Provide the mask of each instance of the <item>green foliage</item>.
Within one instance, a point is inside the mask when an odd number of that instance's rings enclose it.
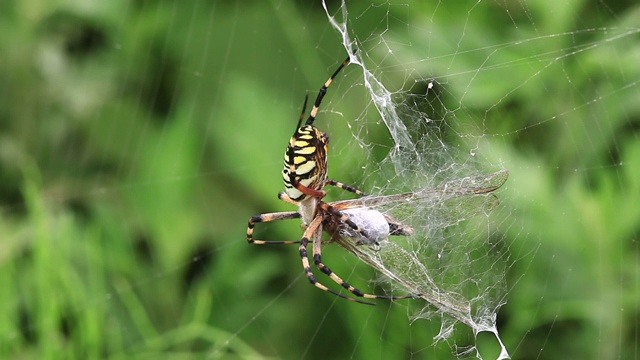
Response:
[[[252,214],[292,209],[277,199],[283,150],[297,120],[304,93],[314,94],[345,52],[319,4],[154,1],[67,1],[9,1],[0,3],[0,290],[0,358],[44,359],[207,358],[242,359],[289,358],[452,358],[448,343],[432,344],[440,325],[438,318],[410,323],[409,315],[423,304],[399,301],[370,308],[339,300],[306,284],[296,247],[249,247],[244,240],[245,223]],[[363,50],[379,56],[386,49],[375,35],[393,27],[387,39],[403,46],[379,65],[384,80],[399,87],[408,82],[406,71],[385,71],[385,66],[414,66],[411,76],[440,79],[443,102],[452,110],[449,134],[481,129],[478,147],[488,164],[509,168],[511,177],[499,195],[501,206],[491,217],[501,238],[495,240],[510,254],[505,305],[499,313],[500,334],[515,358],[629,358],[636,356],[640,292],[638,252],[640,159],[638,82],[640,57],[638,5],[596,7],[584,2],[533,1],[526,11],[510,3],[480,3],[470,11],[463,2],[417,2],[408,6],[386,3],[349,6]],[[331,176],[352,183],[362,182],[360,154],[346,123],[370,104],[354,84],[362,81],[360,72],[348,68],[327,97],[331,110],[317,119],[331,135]],[[328,246],[323,254],[334,270],[365,289],[375,273],[339,248]],[[296,239],[301,233],[297,220],[278,224],[261,224],[257,234],[268,239]],[[363,139],[386,144],[389,134],[373,120]],[[478,346],[487,358],[495,357],[495,338],[478,337]],[[465,345],[474,343],[474,335],[458,325],[454,342]]]

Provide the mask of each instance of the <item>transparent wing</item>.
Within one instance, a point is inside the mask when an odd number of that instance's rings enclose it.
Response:
[[[431,272],[417,254],[408,250],[394,242],[390,241],[378,248],[356,245],[353,241],[345,241],[343,237],[338,243],[358,258],[379,271],[391,280],[397,286],[424,299],[437,309],[470,326],[477,325],[471,316],[471,302],[457,291],[448,291],[442,285],[438,285],[432,276]]]
[[[430,218],[422,220],[430,221],[434,226],[446,227],[480,214],[490,212],[500,203],[495,195],[487,195],[502,186],[508,178],[508,170],[503,169],[494,173],[471,176],[448,181],[436,187],[421,189],[415,192],[377,196],[368,196],[360,198],[331,202],[333,206],[339,209],[366,208],[374,209],[400,220],[410,218],[417,213],[426,214]]]

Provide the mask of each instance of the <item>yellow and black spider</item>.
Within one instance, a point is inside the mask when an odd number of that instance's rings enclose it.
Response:
[[[315,277],[311,269],[306,245],[312,240],[312,252],[314,265],[335,282],[358,297],[373,299],[396,299],[414,297],[414,295],[402,296],[377,295],[365,293],[347,283],[321,261],[321,251],[323,226],[330,233],[342,232],[351,234],[353,238],[358,238],[358,243],[369,245],[377,245],[377,236],[358,226],[347,213],[341,211],[342,207],[337,204],[321,201],[326,194],[323,188],[327,185],[332,185],[362,196],[366,195],[354,187],[327,178],[327,165],[328,135],[313,126],[321,102],[335,77],[351,60],[347,57],[320,89],[306,122],[302,125],[308,98],[305,99],[296,130],[290,140],[284,155],[284,166],[282,173],[286,191],[278,193],[279,199],[298,206],[298,210],[254,215],[248,222],[247,239],[249,243],[261,245],[268,244],[299,244],[299,250],[304,271],[308,279],[314,286],[343,298],[360,303],[373,304],[340,293],[320,283]],[[300,241],[276,241],[258,240],[253,238],[253,231],[256,223],[290,219],[300,218],[306,228]],[[410,230],[386,215],[385,218],[391,231],[386,234],[405,235],[410,233]]]

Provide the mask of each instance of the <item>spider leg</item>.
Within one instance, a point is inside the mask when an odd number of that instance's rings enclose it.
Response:
[[[314,197],[322,199],[325,195],[326,197],[326,192],[323,190],[315,190],[308,187],[299,182],[298,180],[292,177],[291,183],[296,189],[305,194]]]
[[[316,243],[321,243],[322,223],[322,216],[316,216],[314,219],[306,229],[300,242],[299,249],[303,268],[307,277],[311,284],[320,289],[331,293],[339,297],[362,304],[375,305],[374,303],[364,301],[347,296],[336,291],[326,286],[318,281],[312,271],[310,266],[307,248],[309,242],[309,238],[313,236],[314,252],[314,259],[315,257],[315,251]]]
[[[299,203],[290,198],[289,195],[286,194],[286,192],[282,191],[278,193],[278,199],[297,206],[299,205]]]
[[[262,245],[281,244],[296,244],[301,241],[277,241],[257,240],[253,238],[253,233],[255,224],[263,222],[267,222],[283,220],[300,218],[302,216],[296,211],[288,211],[286,212],[282,212],[268,213],[255,215],[251,217],[248,223],[247,232],[247,241],[252,244]]]
[[[302,109],[296,129],[299,129],[300,127],[305,114],[307,104],[308,100],[308,95],[305,95],[305,98]]]
[[[397,299],[414,298],[417,296],[413,295],[405,295],[401,296],[369,294],[365,293],[351,285],[345,281],[321,261],[321,248],[322,242],[320,236],[314,237],[313,246],[313,255],[314,263],[323,273],[327,275],[335,282],[355,295],[359,297],[370,299],[389,299],[393,300]]]
[[[343,62],[323,85],[320,89],[313,106],[311,110],[308,118],[306,121],[306,125],[312,125],[315,119],[321,103],[327,91],[327,89],[331,84],[337,75],[350,61],[349,55]]]
[[[325,183],[325,185],[331,185],[356,194],[362,196],[368,196],[360,190],[354,187],[340,182],[332,179],[327,179]]]

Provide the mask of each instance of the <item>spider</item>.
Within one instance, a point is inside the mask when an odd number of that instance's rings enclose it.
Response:
[[[313,125],[321,103],[328,88],[338,74],[351,60],[347,57],[320,89],[305,124],[301,125],[306,109],[308,96],[305,96],[301,114],[295,131],[289,142],[284,155],[284,166],[282,172],[285,190],[277,195],[279,199],[297,206],[298,211],[292,211],[258,214],[250,218],[247,229],[247,241],[252,244],[264,245],[269,244],[299,244],[299,252],[305,274],[311,284],[322,290],[329,292],[339,297],[360,303],[374,305],[374,303],[361,300],[341,293],[326,286],[317,280],[311,269],[307,248],[310,240],[312,241],[312,254],[314,265],[335,282],[359,298],[374,299],[390,299],[413,298],[417,295],[395,296],[379,295],[362,292],[345,281],[322,262],[321,255],[322,236],[323,226],[333,237],[343,233],[357,240],[357,244],[377,246],[379,238],[385,235],[378,232],[370,234],[368,227],[379,225],[380,221],[374,223],[369,220],[359,220],[360,226],[350,218],[349,212],[340,210],[349,208],[349,204],[327,203],[322,200],[326,194],[324,187],[328,185],[335,186],[360,196],[367,196],[363,192],[352,186],[327,178],[327,164],[328,136]],[[305,230],[300,241],[278,241],[258,240],[253,238],[255,223],[301,218]],[[412,229],[404,226],[391,217],[380,214],[388,226],[387,234],[396,235],[409,235]],[[362,219],[362,214],[352,211],[352,215]]]

